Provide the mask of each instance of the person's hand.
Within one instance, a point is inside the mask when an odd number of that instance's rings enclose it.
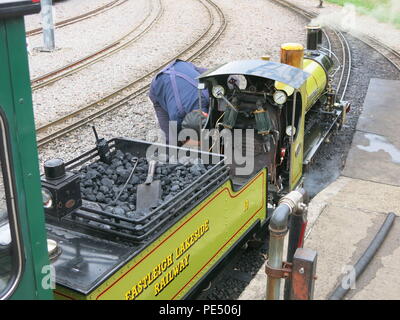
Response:
[[[191,149],[199,148],[200,146],[200,142],[195,140],[189,139],[182,145],[182,147],[187,148],[193,148]]]

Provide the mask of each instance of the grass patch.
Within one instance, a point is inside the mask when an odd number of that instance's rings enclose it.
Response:
[[[398,28],[400,29],[400,0],[326,0],[326,2],[334,3],[342,6],[347,3],[355,5],[360,13],[370,15],[374,17],[378,20],[382,22],[386,22],[394,24]]]

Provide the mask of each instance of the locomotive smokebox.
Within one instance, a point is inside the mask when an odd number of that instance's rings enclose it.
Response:
[[[281,63],[293,66],[298,68],[303,69],[304,49],[303,45],[295,43],[286,43],[281,46]]]
[[[318,45],[322,44],[322,31],[321,26],[316,26],[310,25],[306,27],[307,31],[307,50],[316,50],[318,49]]]

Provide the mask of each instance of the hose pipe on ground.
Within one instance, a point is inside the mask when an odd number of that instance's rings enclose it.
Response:
[[[352,281],[356,281],[358,277],[362,274],[382,244],[389,232],[393,224],[396,217],[395,213],[389,213],[386,218],[384,222],[372,241],[364,253],[357,262],[354,267],[355,275],[355,279]],[[341,283],[335,290],[329,298],[329,300],[339,300],[343,299],[350,289],[352,285],[348,285],[345,289]]]

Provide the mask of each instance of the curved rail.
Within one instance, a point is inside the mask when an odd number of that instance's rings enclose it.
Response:
[[[357,33],[351,35],[353,36],[379,53],[398,70],[400,71],[400,53],[394,49],[382,42],[366,34]],[[286,0],[276,0],[274,1],[294,11],[295,11],[310,19],[313,19],[319,15],[314,12],[309,12],[291,3]]]
[[[330,31],[324,30],[323,30],[326,40],[327,40],[329,49],[328,50],[330,53],[332,50],[333,42],[329,35],[331,31],[334,34],[338,40],[340,44],[340,49],[342,58],[341,69],[341,73],[338,81],[336,85],[337,92],[341,94],[340,100],[344,99],[347,92],[348,85],[351,77],[352,59],[352,55],[350,46],[347,39],[343,33],[339,30],[331,28],[326,28]],[[314,19],[317,15],[309,12],[287,1],[283,0],[275,0],[275,2],[310,20]]]
[[[150,16],[153,10],[152,9],[153,3],[151,2],[150,8],[147,14],[142,21],[131,30],[116,41],[89,55],[73,62],[60,68],[38,77],[31,80],[32,89],[33,91],[45,87],[81,70],[88,67],[113,54],[117,53],[141,38],[150,30],[163,14],[164,10],[160,0],[158,0],[158,7],[159,9],[156,17],[152,20],[150,24],[138,34],[130,39],[127,38],[132,35],[141,27]],[[123,41],[128,39],[126,42]]]
[[[80,21],[85,20],[107,11],[120,5],[128,1],[129,0],[114,0],[102,6],[90,11],[80,15],[63,20],[56,23],[55,24],[55,28],[60,28],[76,23]],[[26,37],[37,35],[41,33],[42,33],[42,28],[36,28],[26,32]]]
[[[41,147],[56,139],[61,137],[92,121],[97,118],[106,114],[122,106],[131,100],[146,92],[149,88],[151,79],[161,70],[172,61],[178,59],[192,61],[201,55],[217,41],[225,30],[227,23],[224,15],[221,9],[211,0],[198,0],[203,4],[207,11],[210,18],[209,24],[204,32],[187,47],[182,51],[157,68],[149,72],[145,75],[101,99],[60,118],[37,129],[37,134],[43,133],[51,130],[51,133],[37,140],[38,147]],[[205,39],[215,24],[217,19],[220,21],[218,28],[210,39]],[[54,127],[67,122],[73,122],[59,129],[54,129]],[[199,42],[204,40],[208,40],[199,48],[195,49]],[[134,88],[144,82],[147,82],[139,88]],[[95,109],[91,114],[87,114],[91,109]],[[196,50],[194,53],[190,54],[191,50]],[[216,14],[213,14],[212,9],[213,9]]]

